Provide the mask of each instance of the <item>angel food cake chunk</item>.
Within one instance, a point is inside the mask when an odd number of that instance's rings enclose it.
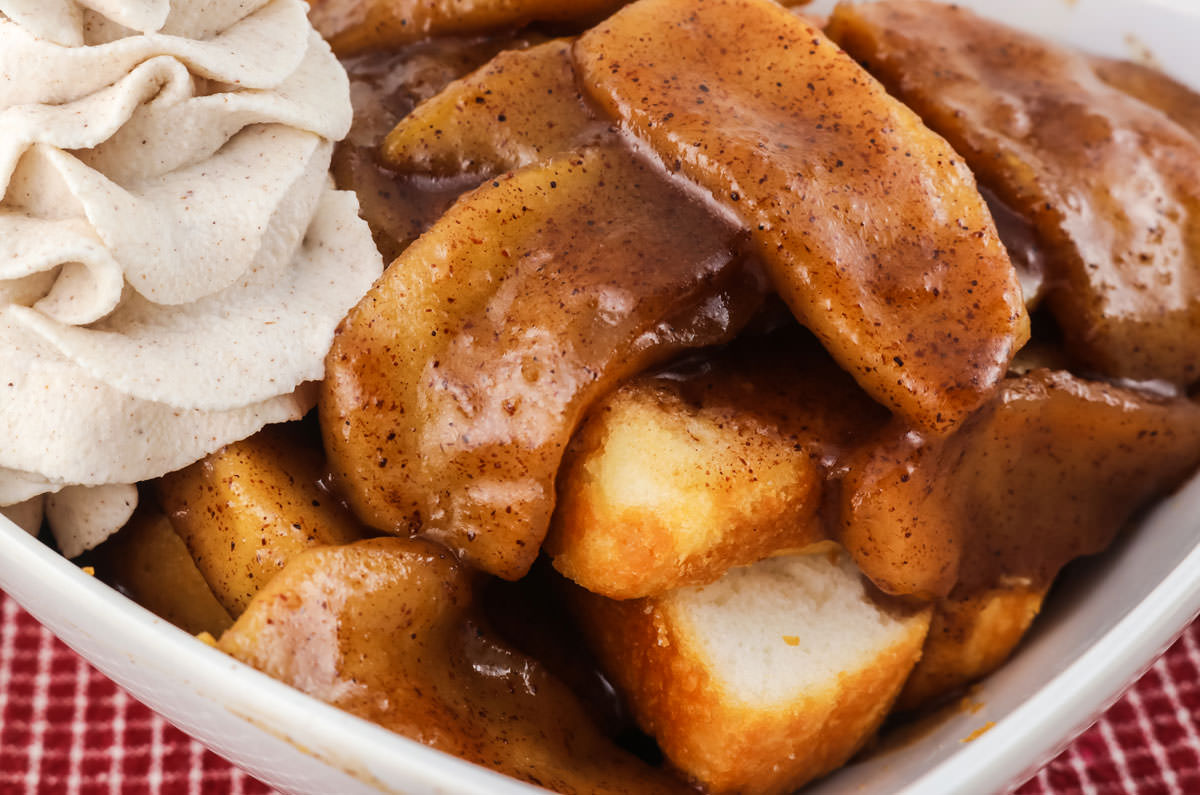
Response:
[[[142,3],[0,2],[0,222],[0,509],[36,530],[44,513],[64,553],[72,557],[100,542],[129,519],[137,503],[136,483],[179,468],[270,423],[296,419],[311,408],[335,325],[381,272],[381,261],[352,194],[333,190],[328,174],[333,145],[351,126],[348,79],[327,45],[312,29],[301,0],[191,2],[156,0]]]

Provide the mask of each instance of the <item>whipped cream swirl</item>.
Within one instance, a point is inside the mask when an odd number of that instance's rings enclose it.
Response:
[[[126,522],[137,503],[136,483],[182,467],[271,423],[299,418],[311,407],[335,326],[381,273],[381,262],[352,194],[333,190],[328,174],[332,145],[347,134],[351,120],[348,79],[328,47],[310,26],[302,0],[0,0],[0,507],[30,529],[46,518],[68,557],[94,546]]]

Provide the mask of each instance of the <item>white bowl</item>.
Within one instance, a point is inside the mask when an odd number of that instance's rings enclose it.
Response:
[[[1200,611],[1200,477],[1154,511],[1105,555],[1073,570],[1056,590],[1031,634],[1011,661],[972,696],[981,709],[951,716],[911,744],[851,765],[808,791],[825,795],[846,792],[982,793],[1006,790],[1037,770],[1120,694]],[[0,516],[0,586],[91,663],[180,728],[273,786],[295,793],[530,793],[535,789],[407,740],[310,698],[247,667],[191,638],[88,576]],[[1194,58],[1194,42],[1200,41],[1200,8],[1185,0],[975,0],[961,3],[1014,24],[1103,54],[1130,57],[1149,51],[1172,75],[1200,88],[1200,59]],[[834,3],[817,1],[811,9],[827,13]],[[991,729],[969,742],[965,739],[991,723]]]

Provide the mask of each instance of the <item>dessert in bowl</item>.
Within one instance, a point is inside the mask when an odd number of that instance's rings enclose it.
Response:
[[[1135,508],[1181,481],[1194,466],[1193,404],[1161,383],[1156,394],[1135,381],[1185,382],[1190,353],[1168,330],[1187,327],[1187,291],[1142,339],[1149,365],[1131,354],[1120,322],[1086,334],[1068,320],[1103,303],[1107,290],[1070,267],[1072,246],[1046,231],[1062,219],[1028,199],[1053,189],[1053,136],[1021,150],[1021,124],[988,131],[989,94],[920,93],[944,74],[908,84],[890,68],[921,72],[920,53],[942,45],[971,76],[975,24],[896,25],[910,3],[837,11],[828,29],[925,120],[885,92],[814,27],[766,3],[640,2],[564,44],[527,31],[516,49],[433,94],[455,74],[396,79],[428,54],[418,45],[385,68],[361,54],[348,61],[358,90],[391,75],[396,95],[430,96],[418,109],[343,147],[334,174],[357,192],[380,249],[399,258],[344,323],[328,360],[320,416],[332,479],[308,427],[256,435],[147,487],[133,524],[97,551],[97,565],[181,553],[214,604],[190,629],[211,629],[227,652],[329,701],[441,748],[557,789],[673,788],[671,780],[605,739],[621,721],[588,695],[594,682],[523,627],[525,602],[560,592],[640,728],[654,736],[673,769],[713,789],[787,789],[834,767],[868,740],[895,698],[917,704],[985,672],[1011,651],[1065,560],[1101,548]],[[279,714],[299,703],[229,663],[230,711],[379,788],[421,786],[431,753],[394,739],[319,707],[305,726]],[[1026,52],[1070,66],[1035,103],[1003,64],[965,84],[990,88],[994,74],[1039,130],[1051,98],[1092,90],[1117,105],[1110,118],[1167,148],[1190,146],[1168,112],[1126,99],[1092,62],[1022,39]],[[1158,560],[1162,581],[1118,590],[1138,608],[1097,618],[1084,635],[1143,616],[1130,645],[1161,644],[1195,606],[1183,569]],[[253,770],[294,789],[317,788],[277,764],[286,751],[272,763],[218,737],[216,723],[165,710]],[[1002,722],[962,751],[1002,777],[1028,764]],[[106,575],[164,613],[181,605],[160,580],[117,571]],[[1005,212],[1059,246],[1045,270],[1020,255]],[[842,777],[877,775],[902,758],[951,756],[944,740],[853,765]],[[1178,518],[1145,531],[1186,564],[1194,545]],[[1081,652],[1070,623],[1037,634],[1016,664],[1050,645]],[[1167,195],[1178,198],[1180,179],[1150,146],[1140,161]],[[1061,329],[1009,362],[1028,336],[1027,302]],[[435,207],[420,238],[392,223],[412,206]],[[548,558],[582,588],[562,583],[544,566],[524,579],[548,530]],[[753,49],[714,53],[694,43],[729,39],[731,19]],[[967,653],[955,626],[993,638],[981,662]],[[1101,578],[1122,582],[1122,562],[1150,552],[1132,539]],[[207,679],[216,652],[198,648],[185,676]],[[1009,666],[984,710],[1013,706]],[[941,101],[963,103],[966,132],[942,119]],[[853,680],[835,696],[850,712],[828,711],[830,676]],[[1083,718],[1057,678],[1066,706],[1044,725]],[[990,172],[979,164],[999,150],[1018,167]],[[1075,669],[1072,692],[1110,686]],[[28,580],[15,571],[5,584],[28,603]],[[433,539],[347,541],[384,531]],[[44,560],[30,540],[13,539],[25,560]],[[1156,273],[1179,263],[1158,251],[1147,254]],[[352,159],[378,143],[384,167]],[[779,149],[771,158],[757,155],[756,134]],[[826,258],[845,266],[845,278],[818,267]],[[992,192],[989,211],[968,164]],[[349,724],[361,748],[334,738]],[[794,222],[808,201],[827,210]],[[1008,513],[987,486],[1008,488]],[[472,567],[521,584],[482,581]],[[643,80],[666,86],[652,97],[636,86]],[[963,13],[916,5],[932,18]],[[459,785],[493,786],[466,772]],[[949,335],[974,323],[978,337]]]

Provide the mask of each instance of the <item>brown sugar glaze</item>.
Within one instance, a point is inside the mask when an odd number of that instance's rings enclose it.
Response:
[[[991,206],[991,214],[997,218],[998,225],[1011,253],[1026,277],[1026,298],[1032,300],[1038,291],[1039,278],[1045,268],[1043,247],[1039,245],[1033,226],[1019,212],[1011,208],[998,196],[992,195],[987,197]],[[924,569],[924,575],[905,581],[895,581],[881,577],[881,584],[889,591],[902,593],[907,592],[925,593],[927,597],[933,594],[946,592],[953,579],[953,573],[957,571],[959,552],[955,549],[958,545],[951,538],[945,543],[936,545],[941,551],[936,555],[929,556],[930,563],[928,567],[921,566],[916,568]],[[414,496],[411,508],[397,507],[403,510],[416,511],[413,515],[425,520],[431,515],[431,510],[443,510],[435,504],[422,504]],[[490,569],[496,574],[503,567],[507,576],[520,573],[523,566],[527,566],[528,555],[521,562],[500,561],[499,567],[492,563]],[[580,58],[581,52],[586,59],[594,56],[595,48],[589,50],[585,45],[589,40],[588,36],[607,35],[608,26],[617,23],[606,23],[600,34],[593,33],[585,37],[576,46],[576,58]],[[463,533],[447,534],[443,533],[433,535],[459,550],[469,549],[469,544],[463,544],[462,538],[455,538]],[[371,523],[381,527],[390,526],[398,521],[403,525],[402,515],[391,513],[379,513],[380,518],[384,519],[383,524]],[[1067,546],[1077,554],[1083,550],[1091,550],[1100,544],[1096,542],[1081,543]],[[998,573],[1001,569],[1005,575],[1013,575],[1014,569],[1020,567],[1018,563],[1010,562],[996,568]],[[380,469],[384,468],[383,461],[388,461],[390,466],[395,466],[397,455],[379,453]],[[851,532],[844,535],[844,541],[862,537],[862,533]],[[692,63],[690,67],[698,70],[696,80],[700,80],[704,76],[702,67]],[[914,562],[906,550],[903,563],[912,568]],[[844,70],[851,67],[838,60],[841,56],[832,56],[837,65]],[[977,573],[976,579],[984,581],[994,579],[984,573]],[[1097,537],[1108,537],[1113,530],[1110,528],[1104,532],[1098,532]],[[670,64],[670,55],[662,54],[665,64],[662,68]],[[428,169],[414,169],[427,176],[421,179],[428,179]],[[385,125],[378,125],[375,135],[379,135]],[[387,444],[381,443],[377,449],[388,450]],[[474,539],[467,530],[468,542],[474,543]],[[395,485],[385,486],[395,494]],[[1034,568],[1040,568],[1040,564],[1030,564]],[[530,537],[535,538],[537,533],[529,533]],[[717,85],[713,79],[709,79],[710,84]],[[386,516],[395,516],[395,519],[386,519]],[[433,144],[434,151],[438,148],[438,144]],[[383,494],[383,486],[380,486],[380,494]],[[484,557],[485,567],[489,564]],[[661,49],[654,54],[663,53]],[[467,160],[467,156],[463,155],[463,160]],[[494,557],[493,552],[486,552]],[[445,70],[445,74],[453,70]],[[473,366],[483,364],[477,362]],[[439,132],[434,127],[434,133]],[[374,478],[368,478],[372,483]],[[846,84],[853,84],[852,80]],[[701,217],[701,214],[693,217]]]
[[[350,79],[354,121],[348,137],[336,147],[331,170],[339,188],[356,192],[362,213],[371,228],[385,261],[389,263],[426,229],[465,191],[476,186],[482,177],[467,174],[456,177],[430,177],[397,173],[382,163],[379,156],[380,143],[400,120],[411,112],[416,105],[441,91],[450,82],[481,66],[502,50],[526,47],[537,40],[538,36],[502,36],[429,40],[390,51],[371,51],[342,59]]]
[[[309,0],[311,21],[338,53],[349,54],[378,49],[400,48],[431,39],[471,35],[491,31],[520,28],[531,23],[581,26],[586,27],[622,5],[626,0],[498,0]]]
[[[345,321],[330,353],[320,406],[326,448],[358,516],[373,527],[403,535],[416,532],[444,543],[478,567],[509,580],[523,576],[536,558],[554,506],[553,481],[567,440],[589,406],[618,382],[684,350],[729,341],[761,304],[763,285],[738,252],[738,234],[622,148],[605,146],[560,156],[493,180],[466,196],[401,256]]]
[[[538,40],[535,35],[518,39],[508,36],[490,40],[474,39],[433,41],[411,46],[388,55],[358,55],[346,61],[353,80],[358,121],[350,142],[339,151],[337,172],[342,185],[358,189],[363,200],[365,213],[379,237],[390,240],[384,251],[396,251],[427,227],[456,196],[484,176],[473,172],[456,176],[421,174],[400,175],[380,166],[376,153],[381,139],[420,99],[431,96],[450,80],[481,64],[486,57],[508,46],[524,47]],[[996,194],[985,195],[1000,232],[1022,275],[1027,299],[1032,302],[1039,291],[1046,258],[1033,224]],[[948,587],[945,575],[933,591],[943,591]],[[462,550],[461,540],[442,538]],[[521,563],[511,568],[518,572],[525,564]]]
[[[348,140],[339,147],[333,168],[340,186],[357,191],[366,216],[388,261],[432,223],[461,193],[477,184],[483,174],[440,175],[396,173],[383,166],[377,153],[381,141],[397,122],[423,100],[439,92],[446,84],[478,67],[503,50],[522,49],[545,39],[541,34],[528,32],[520,34],[506,33],[485,37],[435,38],[389,50],[352,55],[343,60],[351,76],[356,123]],[[1149,104],[1162,109],[1186,127],[1183,120],[1194,114],[1193,94],[1148,69],[1114,62],[1096,62],[1098,75],[1111,84],[1142,97]],[[1030,222],[987,188],[983,191],[1009,252],[1022,274],[1027,300],[1031,300],[1029,285],[1039,285],[1047,257]]]
[[[748,321],[761,302],[765,283],[742,254],[742,234],[719,210],[689,194],[603,124],[593,124],[590,109],[561,89],[573,80],[568,47],[552,41],[505,58],[509,71],[492,66],[447,88],[460,99],[445,103],[447,136],[463,116],[489,128],[514,120],[562,120],[558,130],[530,135],[519,155],[496,158],[438,157],[439,126],[420,157],[437,166],[390,182],[390,190],[480,183],[405,252],[344,324],[330,356],[320,412],[335,476],[360,517],[372,527],[400,534],[416,532],[442,542],[480,568],[508,579],[522,577],[536,557],[554,503],[553,478],[565,444],[581,415],[610,385],[682,350],[727,341]],[[453,192],[426,191],[395,208],[364,206],[364,214],[375,227],[418,231]],[[374,91],[418,93],[401,81],[374,80]],[[446,162],[491,166],[444,179]],[[384,153],[398,159],[403,137],[393,132]],[[378,119],[361,124],[364,142],[386,125]],[[504,150],[508,134],[499,131],[482,142]],[[464,64],[453,54],[451,68],[438,67],[443,78]],[[521,69],[533,97],[521,102]],[[373,157],[364,172],[376,178],[382,172]],[[525,168],[492,176],[496,165]],[[393,100],[393,114],[411,103]],[[407,213],[408,229],[394,222]]]
[[[381,139],[419,102],[437,93],[448,83],[478,67],[503,48],[524,48],[541,41],[539,35],[426,41],[391,52],[359,54],[344,60],[351,77],[355,116],[355,129],[335,154],[334,175],[340,187],[355,190],[385,258],[390,262],[431,225],[464,193],[476,187],[484,176],[478,172],[455,175],[401,174],[382,165],[378,152]],[[1003,202],[991,195],[989,202],[1001,235],[1014,259],[1036,279],[1041,270],[1041,253],[1031,233],[1031,225],[1015,212],[1005,215]],[[1014,540],[1012,548],[982,550],[965,561],[962,571],[971,573],[967,589],[982,587],[1001,576],[1015,576],[1011,561],[1024,555]],[[1143,425],[1148,433],[1170,434],[1165,421],[1147,426],[1144,409],[1131,399],[1102,394],[1094,402],[1107,405],[1121,399],[1131,408],[1110,438],[1127,447],[1137,443],[1129,440]],[[934,483],[945,476],[951,456],[962,454],[961,445],[969,434],[963,433],[958,441],[938,442],[936,451],[926,454],[927,468],[920,473]],[[1018,384],[1004,383],[1005,400],[1017,400],[1030,383],[1055,395],[1073,396],[1077,387],[1045,374]],[[1107,526],[1090,538],[1069,537],[1070,556],[1099,547],[1116,528]],[[465,677],[484,675],[491,646],[482,644],[477,659],[464,662]],[[1059,565],[1057,560],[1032,563],[1040,580]],[[971,429],[985,427],[997,413],[994,406],[985,409]],[[980,466],[969,473],[971,481],[987,482],[985,467]],[[904,487],[896,485],[893,505],[909,498]],[[359,704],[345,703],[352,711],[369,711],[370,699]],[[1165,490],[1179,474],[1178,467],[1157,486]],[[1115,481],[1125,481],[1144,473],[1119,473],[1109,476]],[[1102,434],[1092,434],[1102,449],[1108,442]],[[839,483],[840,465],[831,474],[831,482]],[[1088,528],[1078,523],[1071,530],[1083,535]],[[913,589],[928,596],[941,588]],[[994,561],[1002,551],[1008,562],[1002,566]],[[1032,482],[1040,481],[1039,473],[1024,474]],[[1182,433],[1195,434],[1194,420]],[[614,727],[619,722],[610,718],[603,721]],[[840,452],[825,458],[841,460]],[[1019,580],[1030,574],[1017,570]],[[464,655],[472,656],[469,643]],[[474,361],[472,367],[486,362]]]
[[[1073,356],[1087,369],[1115,378],[1162,379],[1186,386],[1200,379],[1200,142],[1186,127],[1196,95],[1164,78],[1150,79],[1134,67],[1103,67],[1098,75],[1094,59],[956,7],[908,0],[839,7],[830,24],[830,35],[954,146],[985,184],[1032,224],[1047,255],[1047,304],[1054,313]],[[1178,99],[1185,92],[1194,97],[1190,103]]]
[[[689,788],[614,746],[598,731],[582,703],[541,664],[512,648],[488,630],[475,593],[479,579],[442,548],[420,541],[384,537],[339,547],[320,547],[300,554],[268,585],[220,641],[221,650],[272,676],[341,708],[425,744],[529,782],[563,793],[684,793]]]
[[[597,105],[658,156],[669,169],[704,189],[743,225],[776,290],[799,319],[870,396],[920,429],[946,435],[988,399],[1014,354],[1028,339],[1028,322],[1015,273],[972,176],[959,155],[818,30],[775,4],[749,0],[647,0],[631,5],[581,36],[574,50],[582,85]]]

